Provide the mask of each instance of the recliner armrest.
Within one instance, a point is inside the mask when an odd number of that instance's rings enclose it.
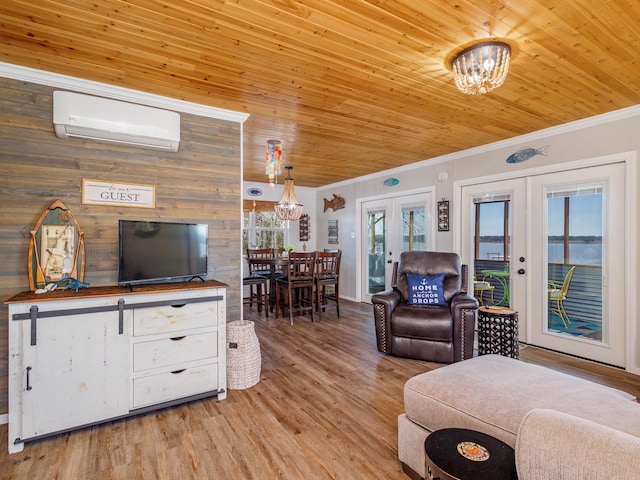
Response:
[[[387,307],[392,311],[402,300],[401,295],[399,291],[395,289],[374,294],[371,298],[372,304],[383,304]]]
[[[476,315],[479,304],[478,300],[474,297],[466,293],[462,292],[453,296],[450,305],[454,331],[454,339],[458,339],[454,343],[454,361],[460,361],[473,357],[473,345],[476,317]]]
[[[466,293],[462,292],[453,296],[450,303],[452,311],[465,308],[470,309],[476,309],[480,306],[478,300],[474,297]]]
[[[402,296],[398,290],[394,289],[378,293],[373,295],[371,299],[374,309],[374,321],[376,330],[377,344],[378,351],[385,353],[391,353],[391,342],[386,340],[391,340],[391,333],[390,322],[393,310],[399,305],[402,300]]]

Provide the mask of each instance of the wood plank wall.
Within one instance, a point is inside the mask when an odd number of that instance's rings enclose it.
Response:
[[[241,126],[237,123],[181,113],[181,146],[176,154],[72,139],[62,140],[55,137],[52,120],[52,87],[0,78],[0,298],[4,300],[28,288],[27,261],[29,234],[40,214],[56,199],[61,199],[76,217],[85,236],[86,252],[85,280],[96,286],[116,284],[117,280],[118,237],[117,232],[118,219],[133,219],[209,223],[209,278],[229,284],[227,315],[228,321],[240,319],[241,171],[240,154]],[[81,204],[81,186],[83,178],[130,183],[152,184],[156,186],[156,209],[86,205]],[[7,308],[3,305],[0,316],[0,414],[7,412]]]

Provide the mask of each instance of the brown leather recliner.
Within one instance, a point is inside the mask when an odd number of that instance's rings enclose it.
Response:
[[[440,252],[409,251],[401,253],[399,261],[394,264],[394,272],[392,281],[393,289],[376,294],[372,296],[378,350],[387,354],[442,363],[452,363],[472,357],[476,314],[479,303],[476,299],[466,293],[466,265],[462,266],[460,257],[456,253]],[[444,275],[441,294],[443,305],[407,304],[410,295],[408,274],[422,276]],[[419,288],[413,283],[412,292]],[[416,299],[417,302],[430,302]],[[410,279],[415,283],[416,277]]]

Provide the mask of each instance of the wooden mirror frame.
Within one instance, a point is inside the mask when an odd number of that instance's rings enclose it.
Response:
[[[63,202],[58,199],[51,204],[42,214],[30,234],[30,240],[28,256],[28,269],[29,285],[31,292],[44,287],[48,284],[69,277],[74,278],[80,281],[84,281],[85,257],[83,234],[76,219]]]

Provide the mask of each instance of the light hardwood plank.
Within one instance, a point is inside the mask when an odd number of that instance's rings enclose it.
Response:
[[[208,399],[27,444],[23,452],[9,456],[4,448],[0,448],[0,478],[17,480],[34,478],[83,479],[267,479],[406,479],[397,460],[397,417],[403,410],[403,385],[411,376],[442,366],[432,363],[382,355],[376,351],[371,306],[342,300],[341,320],[332,312],[323,315],[323,320],[311,323],[308,317],[296,317],[292,328],[285,319],[264,318],[245,306],[245,318],[253,320],[261,344],[262,364],[261,381],[247,390],[231,390],[226,401]],[[521,360],[546,366],[640,395],[640,379],[621,370],[526,346],[521,352]],[[0,445],[6,445],[7,428],[0,428]]]

